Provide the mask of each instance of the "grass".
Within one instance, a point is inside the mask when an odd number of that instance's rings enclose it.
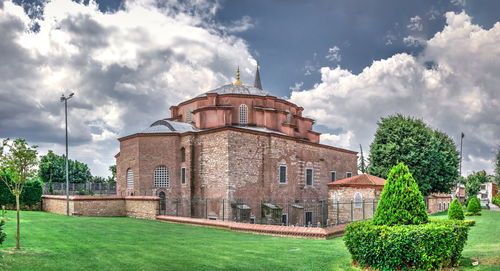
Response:
[[[1,248],[0,270],[218,270],[222,269],[231,270],[358,270],[351,266],[350,256],[343,243],[342,238],[327,240],[296,239],[239,233],[223,230],[128,218],[102,218],[72,217],[40,212],[22,212],[22,251],[11,250],[15,243],[14,236],[15,227],[14,212],[8,212],[7,216],[9,220],[5,226],[8,238]],[[500,266],[500,212],[483,211],[483,216],[473,217],[478,223],[471,229],[469,240],[463,253],[464,259],[461,269],[480,270],[498,270]],[[471,261],[479,259],[480,265],[472,268]],[[445,217],[444,213],[436,217]]]

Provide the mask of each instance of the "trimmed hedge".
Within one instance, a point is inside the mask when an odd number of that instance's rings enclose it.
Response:
[[[352,256],[353,261],[364,267],[369,267],[382,270],[404,270],[423,269],[428,270],[457,265],[461,256],[462,251],[467,239],[469,227],[463,221],[455,220],[431,220],[428,224],[414,225],[399,225],[395,226],[379,225],[374,225],[372,220],[353,222],[346,227],[344,240],[347,247]]]
[[[481,207],[479,199],[477,197],[473,197],[468,201],[467,208],[467,213],[469,213],[465,215],[480,215],[481,209]]]
[[[43,183],[37,179],[32,181],[27,181],[24,186],[23,193],[21,194],[20,201],[21,205],[33,206],[37,204],[41,201],[41,197],[43,192]],[[15,205],[15,197],[11,193],[6,185],[3,181],[0,181],[0,205],[11,206]]]
[[[464,220],[464,215],[463,208],[460,202],[459,202],[457,198],[455,198],[452,202],[448,210],[448,219]]]
[[[373,223],[377,225],[407,225],[411,224],[413,225],[426,223],[428,220],[428,216],[424,200],[417,183],[410,172],[409,168],[404,163],[400,163],[391,169],[384,187],[375,213],[373,219]]]
[[[471,227],[475,225],[476,221],[474,220],[463,220],[463,221],[467,226]]]

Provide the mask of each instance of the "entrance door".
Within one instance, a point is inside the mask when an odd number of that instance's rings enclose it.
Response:
[[[160,200],[160,215],[165,215],[166,213],[166,196],[164,192],[160,192],[159,194]]]
[[[305,222],[306,226],[311,226],[312,224],[312,212],[308,211],[306,212],[305,213]]]

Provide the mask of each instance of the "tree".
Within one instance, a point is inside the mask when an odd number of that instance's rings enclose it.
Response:
[[[476,197],[474,197],[470,199],[467,205],[467,215],[480,215],[481,209],[481,207],[479,199]]]
[[[112,176],[108,177],[108,178],[107,182],[110,183],[115,183],[116,181],[116,174],[117,172],[116,165],[113,165],[109,167],[110,173],[111,171]]]
[[[360,159],[359,165],[359,169],[363,174],[366,173],[367,169],[364,156],[363,153],[362,146],[360,143],[360,156],[359,161]]]
[[[27,180],[36,175],[37,155],[36,146],[29,146],[25,139],[18,138],[11,142],[8,139],[4,139],[0,148],[0,178],[7,186],[9,190],[16,198],[16,216],[17,220],[16,239],[16,249],[20,249],[20,197]]]
[[[66,182],[65,169],[65,155],[58,155],[53,152],[49,150],[48,154],[41,157],[40,164],[39,176],[42,181],[49,184],[49,188],[53,182]],[[89,167],[85,164],[78,161],[74,161],[70,159],[68,160],[69,178],[70,182],[75,183],[84,183],[91,180],[92,176]]]
[[[412,174],[417,181],[420,190],[424,196],[437,192],[449,193],[454,183],[458,178],[459,155],[456,146],[450,137],[442,132],[431,129],[421,120],[399,115],[380,119],[374,140],[370,146],[369,162],[370,166],[367,171],[373,175],[386,178],[393,165],[403,162],[412,170]]]
[[[479,193],[481,184],[482,184],[488,181],[488,179],[485,171],[480,171],[469,175],[465,180],[465,192],[466,196],[470,199],[476,197]]]
[[[448,210],[448,219],[463,220],[464,220],[464,215],[463,208],[461,204],[457,198],[455,198],[450,205],[449,209]]]
[[[495,162],[495,168],[494,172],[495,177],[495,181],[497,185],[500,185],[500,148],[499,146],[496,153]]]
[[[376,225],[411,225],[427,223],[428,221],[428,217],[424,200],[422,195],[415,180],[410,172],[409,168],[404,163],[400,163],[393,167],[390,172],[382,192],[380,200],[373,218],[373,223]]]

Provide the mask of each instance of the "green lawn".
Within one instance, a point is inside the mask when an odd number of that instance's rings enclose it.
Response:
[[[342,238],[323,240],[295,239],[239,233],[221,230],[128,218],[100,218],[72,217],[40,212],[22,212],[22,251],[16,252],[11,249],[14,245],[15,220],[13,212],[9,212],[6,227],[8,238],[1,248],[0,270],[214,270],[219,269],[242,270],[356,270],[350,266],[350,256],[342,242]],[[500,212],[483,211],[483,216],[474,218],[478,224],[472,228],[468,243],[463,253],[464,259],[462,263],[472,270],[500,270]],[[479,258],[480,266],[471,267],[471,258]]]

